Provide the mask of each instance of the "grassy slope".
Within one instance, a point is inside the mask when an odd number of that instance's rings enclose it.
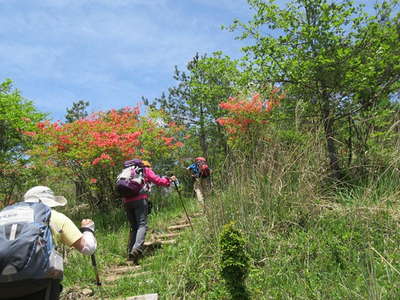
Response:
[[[109,297],[122,297],[156,292],[164,299],[230,299],[218,272],[218,235],[221,225],[234,219],[248,241],[247,248],[253,259],[247,285],[253,299],[398,299],[400,295],[400,262],[398,221],[399,197],[398,188],[400,181],[396,174],[388,174],[370,182],[329,192],[316,190],[320,183],[313,174],[310,179],[300,175],[302,170],[295,172],[276,176],[263,171],[248,177],[249,181],[232,176],[232,182],[209,201],[207,215],[196,222],[195,233],[187,229],[176,245],[166,246],[141,261],[145,271],[152,271],[150,276],[120,279],[113,287],[103,287],[103,293]],[[128,228],[122,211],[116,210],[107,215],[94,216],[98,230],[99,249],[97,256],[102,273],[110,266],[123,262]],[[93,286],[94,274],[88,258],[75,253],[70,258],[66,270],[65,285]],[[150,229],[163,230],[184,214],[177,197],[171,197],[168,204],[150,217]],[[186,204],[192,211],[196,209],[196,202],[186,198]],[[234,180],[240,180],[241,184],[235,184]]]
[[[113,298],[151,293],[158,293],[165,299],[174,299],[180,291],[185,289],[184,273],[187,266],[194,259],[193,255],[197,253],[195,248],[200,244],[196,242],[200,237],[197,229],[195,234],[188,228],[178,239],[178,243],[174,245],[167,245],[142,259],[140,263],[143,268],[141,272],[151,271],[152,275],[133,278],[123,277],[112,284],[107,284],[100,289],[95,286],[95,275],[89,258],[81,255],[75,251],[69,251],[65,270],[65,278],[63,283],[66,290],[76,287],[84,288],[88,287],[94,290],[98,298],[101,292],[105,298]],[[90,212],[80,211],[73,216],[76,221],[86,217],[91,217],[95,220],[98,245],[96,257],[100,273],[100,279],[104,280],[105,274],[111,267],[125,264],[126,258],[126,247],[129,227],[123,209],[116,209],[105,214],[98,213],[92,217]],[[153,231],[158,233],[166,232],[168,226],[185,216],[180,200],[175,194],[163,200],[164,204],[159,202],[159,208],[155,207],[155,211],[150,215],[147,239]],[[184,199],[185,206],[190,213],[194,213],[199,208],[193,199]],[[196,223],[202,222],[199,219]]]

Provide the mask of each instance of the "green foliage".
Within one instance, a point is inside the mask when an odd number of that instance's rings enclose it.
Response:
[[[87,101],[79,100],[78,102],[74,102],[71,108],[67,108],[67,113],[65,116],[67,122],[70,123],[84,118],[88,116],[87,110],[86,110],[89,105],[89,102]]]
[[[247,0],[255,15],[247,25],[236,20],[230,29],[241,31],[241,39],[249,39],[253,42],[243,49],[245,54],[242,64],[220,53],[193,57],[185,71],[175,70],[176,86],[151,103],[146,100],[146,105],[164,110],[151,110],[143,117],[136,109],[133,118],[122,119],[125,110],[112,110],[84,123],[88,102],[78,101],[67,112],[67,124],[41,123],[35,136],[35,124],[45,118],[6,81],[0,85],[0,197],[4,204],[15,189],[23,190],[29,184],[45,184],[72,197],[70,204],[78,204],[83,199],[98,207],[102,201],[107,212],[78,210],[75,220],[90,217],[96,221],[99,246],[97,256],[101,274],[125,260],[128,228],[123,211],[114,209],[113,182],[123,160],[137,155],[152,161],[156,171],[173,171],[186,186],[181,189],[191,193],[190,178],[185,169],[194,156],[206,156],[213,170],[213,196],[206,201],[206,216],[197,221],[194,231],[184,233],[176,245],[166,247],[143,260],[143,271],[153,271],[151,276],[119,279],[115,286],[104,286],[104,297],[118,297],[157,291],[167,299],[245,299],[251,296],[255,299],[398,299],[400,287],[399,221],[399,106],[398,101],[400,76],[398,0],[380,1],[371,15],[351,0],[291,0],[283,7],[270,0]],[[219,106],[231,96],[250,95],[255,91],[263,93],[275,85],[285,92],[284,102],[268,116],[268,126],[260,122],[249,136],[237,134],[238,147],[232,146],[217,119],[230,116]],[[173,190],[155,189],[151,194],[154,207],[149,226],[154,231],[167,231],[166,226],[183,214],[180,200]],[[74,252],[67,258],[65,286],[92,285],[94,276],[89,259]],[[194,213],[197,203],[185,198],[188,210]],[[249,106],[242,106],[243,116],[248,117]],[[131,136],[129,144],[124,138]]]
[[[37,122],[45,118],[45,114],[38,112],[31,102],[21,97],[20,93],[12,88],[12,83],[10,79],[0,84],[0,158],[1,162],[15,160],[21,157],[24,151],[29,145],[29,140],[24,137],[23,133],[33,131]]]
[[[76,196],[77,200],[105,210],[114,205],[115,199],[115,180],[121,169],[123,161],[135,158],[148,159],[157,165],[161,161],[169,163],[176,153],[183,145],[180,134],[181,129],[173,122],[167,123],[163,117],[165,114],[155,111],[150,111],[147,116],[139,116],[139,109],[126,107],[124,109],[105,112],[97,112],[87,119],[80,119],[73,122],[63,124],[46,122],[38,124],[33,140],[36,144],[28,154],[33,158],[35,169],[43,169],[54,165],[65,173],[65,180],[71,181],[75,184]]]
[[[89,287],[94,290],[96,299],[101,297],[101,293],[105,298],[118,298],[157,292],[167,299],[179,299],[194,296],[193,291],[187,288],[192,277],[199,277],[198,269],[191,269],[192,263],[206,263],[202,258],[207,253],[204,248],[205,242],[197,232],[188,231],[184,232],[175,245],[165,246],[161,249],[148,253],[141,261],[142,270],[137,273],[148,272],[152,275],[129,276],[135,273],[130,273],[111,284],[106,284],[106,278],[112,268],[126,263],[126,246],[128,237],[129,227],[125,212],[122,207],[110,209],[107,213],[95,211],[91,209],[76,209],[67,206],[63,209],[71,209],[71,211],[64,211],[66,215],[71,216],[77,223],[83,218],[91,218],[95,221],[98,246],[96,253],[97,262],[103,287],[100,289],[95,286],[94,273],[89,257],[82,255],[73,249],[69,252],[65,266],[65,278],[63,282],[66,291],[78,287]],[[170,195],[161,197],[152,194],[151,198],[155,203],[155,210],[149,217],[149,230],[147,236],[149,237],[151,233],[163,233],[167,231],[167,227],[182,218],[182,205],[175,192]],[[197,208],[197,203],[192,199],[184,199],[189,214],[193,214]],[[208,289],[201,292],[207,294],[213,283],[209,282]],[[222,299],[216,297],[212,299]]]
[[[399,277],[398,228],[398,187],[400,183],[398,171],[391,169],[373,176],[367,181],[359,181],[340,189],[334,186],[326,186],[320,163],[321,155],[318,142],[313,142],[309,136],[303,135],[300,145],[277,136],[270,145],[266,144],[264,150],[259,148],[258,156],[252,161],[241,159],[240,154],[235,157],[235,167],[226,171],[230,177],[215,191],[218,196],[208,202],[209,233],[214,233],[228,220],[233,220],[248,239],[248,250],[254,260],[245,283],[254,299],[330,299],[371,298],[390,299],[398,297],[398,284],[394,284]]]
[[[225,281],[232,297],[232,299],[250,299],[245,284],[245,280],[249,271],[249,258],[246,252],[245,245],[246,247],[246,242],[242,235],[235,227],[234,223],[232,222],[223,226],[220,236],[219,244],[221,255],[220,263],[221,271],[221,275]]]
[[[325,182],[318,161],[318,143],[312,144],[309,136],[303,135],[300,145],[287,144],[290,139],[279,138],[257,157],[257,162],[243,161],[236,157],[236,164],[233,169],[229,169],[229,185],[225,183],[207,203],[207,217],[193,219],[195,231],[188,230],[177,240],[177,244],[160,249],[142,261],[142,270],[152,274],[131,278],[127,277],[120,279],[112,286],[104,286],[103,293],[109,298],[157,292],[167,299],[225,299],[250,297],[254,299],[396,299],[399,295],[400,265],[398,219],[398,188],[400,181],[397,170],[382,173],[366,182],[360,182],[338,189],[329,188],[321,189]],[[93,212],[93,216],[79,210],[79,218],[94,217],[98,229],[99,249],[97,255],[102,278],[110,267],[123,262],[128,228],[122,211],[110,210],[107,215]],[[151,194],[157,210],[150,217],[149,227],[154,231],[161,232],[179,215],[184,215],[176,194],[168,196],[157,194]],[[88,258],[76,254],[70,257],[66,269],[65,288],[75,285],[92,285],[97,295],[98,291],[93,285],[94,275]],[[241,288],[226,289],[225,275]],[[188,210],[192,212],[196,209],[196,202],[185,199]],[[219,233],[221,225],[229,220],[235,220],[235,225],[229,224]],[[222,259],[222,243],[229,255]],[[238,296],[239,292],[244,294],[244,279],[248,293]],[[224,276],[222,264],[226,267]]]
[[[238,62],[233,60],[219,52],[215,52],[211,57],[197,55],[188,63],[186,72],[181,71],[176,68],[174,78],[177,82],[177,86],[170,88],[167,96],[163,94],[160,98],[156,98],[151,104],[148,100],[144,101],[151,107],[159,107],[167,112],[172,118],[180,124],[184,124],[192,138],[192,149],[188,156],[200,156],[208,157],[214,166],[221,156],[226,154],[228,150],[227,141],[222,128],[216,121],[216,119],[226,114],[218,108],[219,103],[226,100],[230,96],[235,95],[238,87],[243,84],[244,78],[243,74],[239,71]]]
[[[255,13],[252,20],[246,24],[237,21],[231,26],[231,30],[240,30],[242,39],[251,39],[255,43],[244,48],[247,64],[255,79],[264,82],[269,82],[283,86],[285,91],[293,101],[286,101],[286,110],[290,122],[296,118],[298,103],[302,105],[304,112],[309,117],[300,124],[304,130],[314,130],[321,126],[324,130],[330,170],[337,179],[343,174],[342,169],[346,153],[349,165],[367,164],[366,155],[370,154],[368,144],[376,128],[373,123],[375,118],[379,117],[387,107],[389,101],[399,89],[400,70],[399,65],[399,42],[398,20],[399,16],[396,12],[397,1],[383,1],[376,5],[375,15],[369,15],[363,10],[363,6],[356,6],[352,0],[332,1],[327,0],[311,1],[291,1],[283,8],[271,0],[248,0]],[[351,137],[346,138],[345,130]]]
[[[17,90],[13,89],[11,80],[7,80],[0,84],[0,192],[0,198],[8,200],[16,189],[20,189],[23,184],[28,181],[33,174],[25,167],[28,167],[28,157],[23,153],[32,146],[31,141],[25,135],[33,135],[36,123],[44,119],[46,114],[38,112],[31,102],[23,98]]]

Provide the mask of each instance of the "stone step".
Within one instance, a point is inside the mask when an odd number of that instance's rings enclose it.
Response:
[[[145,294],[147,295],[142,295],[130,297],[124,298],[119,300],[158,300],[158,294]]]

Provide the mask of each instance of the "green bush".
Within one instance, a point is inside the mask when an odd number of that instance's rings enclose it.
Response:
[[[224,225],[223,229],[220,235],[220,240],[219,244],[221,253],[220,263],[221,269],[221,274],[233,299],[249,299],[249,295],[245,285],[245,280],[249,272],[249,257],[245,249],[245,240],[237,229],[235,229],[233,221],[231,223]]]

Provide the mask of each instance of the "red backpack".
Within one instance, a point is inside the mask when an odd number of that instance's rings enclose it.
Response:
[[[199,177],[204,178],[209,177],[211,172],[209,166],[208,167],[207,162],[202,160],[203,161],[197,161],[197,164],[199,172]]]

